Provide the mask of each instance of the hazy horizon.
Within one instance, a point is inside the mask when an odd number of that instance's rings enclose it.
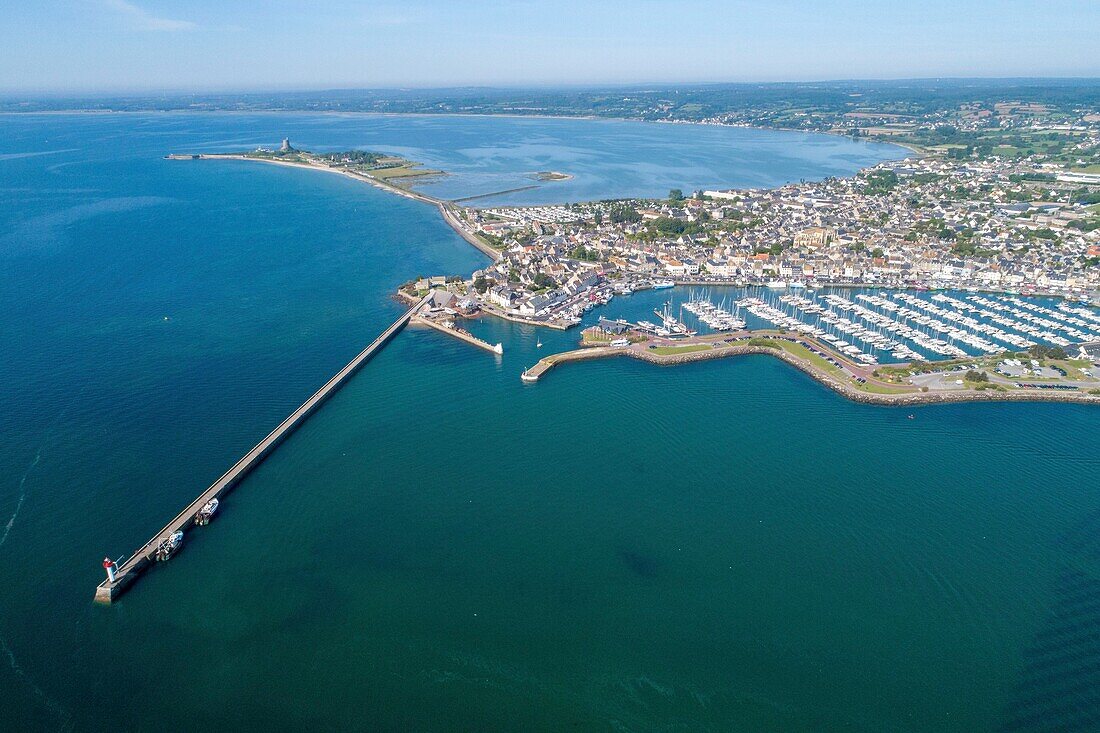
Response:
[[[693,80],[644,81],[600,84],[588,83],[413,85],[341,86],[324,85],[279,87],[271,86],[239,87],[146,87],[86,89],[0,89],[0,96],[39,96],[46,97],[67,96],[95,98],[122,95],[320,94],[325,93],[498,91],[505,92],[540,91],[588,91],[611,90],[658,91],[679,87],[696,89],[747,86],[874,84],[897,85],[908,83],[938,83],[961,86],[1004,82],[1006,86],[1034,83],[1100,84],[1100,76],[1041,76],[1019,77],[1010,76],[904,77],[809,79]]]
[[[163,92],[308,91],[365,89],[514,88],[901,80],[913,79],[1090,78],[1100,77],[1100,59],[1094,51],[1094,30],[1100,26],[1100,4],[1077,0],[954,3],[938,0],[920,4],[825,0],[809,10],[794,0],[684,3],[671,0],[646,0],[626,6],[604,2],[504,2],[496,0],[465,8],[433,0],[399,3],[335,0],[321,5],[283,0],[259,11],[241,0],[197,0],[182,7],[158,0],[48,0],[6,10],[10,41],[0,52],[0,92],[7,94],[95,94]]]

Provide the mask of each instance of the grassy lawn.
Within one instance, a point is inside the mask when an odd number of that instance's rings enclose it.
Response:
[[[781,341],[779,343],[783,349],[794,355],[807,361],[826,372],[836,374],[841,373],[842,370],[827,361],[822,357],[809,351],[808,349],[800,344]]]
[[[390,168],[376,169],[366,172],[373,177],[382,180],[430,175],[440,175],[442,171],[421,168],[409,165]]]
[[[865,384],[858,384],[853,385],[857,390],[879,394],[902,394],[911,393],[915,391],[912,387],[908,388],[897,388],[882,386],[869,382]]]
[[[662,346],[651,349],[652,353],[663,355],[667,355],[706,351],[711,349],[709,345],[695,344],[696,345],[673,346]]]
[[[778,339],[767,337],[753,337],[738,343],[751,346],[756,346],[768,348],[773,348],[777,350],[782,349],[782,342]]]

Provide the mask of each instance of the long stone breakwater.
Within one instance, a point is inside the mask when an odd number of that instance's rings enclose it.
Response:
[[[103,580],[96,589],[94,598],[97,603],[110,604],[119,597],[152,563],[158,547],[177,531],[182,531],[193,523],[196,516],[211,499],[219,498],[230,492],[253,469],[257,466],[325,401],[396,335],[429,299],[425,298],[410,308],[278,426],[149,540],[135,551],[117,568],[113,579]]]
[[[693,362],[747,355],[766,355],[785,362],[850,400],[866,404],[900,406],[947,403],[1007,401],[1020,402],[1055,402],[1100,405],[1100,396],[1087,393],[1021,389],[1009,391],[992,390],[918,391],[888,393],[865,391],[819,368],[807,360],[780,348],[750,344],[733,343],[703,350],[671,354],[655,353],[642,345],[620,348],[606,346],[588,347],[546,356],[523,373],[523,381],[530,383],[536,382],[552,368],[561,364],[605,358],[627,357],[662,366],[673,366]]]

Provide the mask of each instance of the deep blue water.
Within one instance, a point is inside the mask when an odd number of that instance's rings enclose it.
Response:
[[[1079,405],[960,405],[898,410],[851,404],[766,356],[697,364],[670,371],[626,359],[563,367],[532,387],[517,378],[540,354],[574,345],[577,336],[486,320],[471,327],[507,349],[500,360],[432,331],[407,329],[230,496],[214,525],[192,533],[180,554],[109,609],[90,603],[102,557],[135,548],[350,358],[401,310],[387,295],[411,275],[468,272],[484,262],[426,207],[340,177],[248,163],[177,163],[159,157],[173,150],[236,149],[289,136],[304,148],[381,147],[377,118],[258,115],[0,117],[0,537],[0,728],[19,730],[187,729],[936,731],[1089,730],[1097,720],[1100,522],[1097,412]],[[435,120],[382,118],[395,147],[437,150],[540,146],[546,137],[591,139],[617,157],[630,123]],[[764,155],[750,166],[776,181],[823,174],[812,150],[804,166]],[[662,127],[653,135],[676,135],[694,157],[711,148],[711,128]],[[554,156],[534,168],[581,169],[570,150]],[[607,174],[599,190],[613,196],[620,174]],[[738,185],[735,163],[721,163],[720,173]],[[527,167],[513,159],[500,163],[503,176]]]

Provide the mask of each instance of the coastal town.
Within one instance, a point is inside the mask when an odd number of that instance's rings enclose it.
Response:
[[[664,365],[743,353],[768,353],[788,361],[845,395],[878,401],[962,398],[1096,399],[1100,392],[1100,317],[1092,306],[1100,303],[1100,174],[1093,163],[1100,148],[1100,117],[1086,113],[1057,133],[1057,144],[1038,150],[980,149],[974,146],[915,147],[912,155],[861,170],[855,175],[767,188],[670,191],[667,197],[534,206],[479,206],[435,198],[415,186],[446,174],[402,158],[364,151],[312,152],[295,149],[287,138],[278,149],[259,148],[245,153],[169,157],[247,159],[333,171],[439,207],[446,222],[492,260],[475,272],[421,276],[402,284],[397,294],[419,307],[413,320],[500,356],[504,345],[487,343],[460,323],[483,315],[562,331],[580,325],[589,311],[636,292],[687,286],[676,311],[671,295],[649,320],[606,319],[584,330],[579,351],[549,356],[523,373],[524,381],[534,382],[556,363],[621,354]],[[550,185],[570,174],[538,172],[531,179]],[[974,138],[992,118],[978,114],[968,133]],[[859,118],[868,124],[887,125],[881,118]],[[1026,296],[1054,298],[1040,305]],[[712,300],[709,287],[726,294]]]
[[[1091,299],[1100,288],[1100,116],[1087,105],[1072,114],[1036,104],[998,102],[913,117],[871,110],[830,117],[829,131],[910,145],[913,155],[866,169],[855,176],[792,184],[772,189],[670,191],[668,199],[615,201],[554,206],[463,208],[457,214],[462,227],[500,252],[497,261],[468,278],[468,292],[485,304],[526,318],[561,324],[576,318],[576,305],[602,286],[624,291],[649,283],[827,285],[908,288],[956,288]],[[702,121],[714,124],[744,125],[761,110],[742,110]]]
[[[553,319],[577,296],[603,283],[668,279],[679,283],[829,285],[915,288],[946,287],[1090,297],[1100,286],[1100,176],[1064,175],[1010,162],[961,163],[931,158],[913,158],[874,166],[856,176],[762,190],[675,192],[666,200],[516,208],[466,209],[463,218],[470,228],[501,248],[501,259],[471,277],[470,287],[490,302],[523,315]]]
[[[455,209],[453,224],[494,249],[494,261],[467,277],[429,277],[407,282],[401,291],[406,298],[438,295],[421,319],[476,343],[458,320],[483,315],[559,329],[580,325],[588,311],[639,291],[687,286],[679,311],[654,309],[652,320],[608,320],[585,329],[578,351],[549,355],[522,373],[532,383],[557,363],[623,355],[663,365],[743,353],[765,353],[784,359],[850,398],[890,404],[966,399],[1096,399],[1100,391],[1100,317],[1090,305],[1100,304],[1100,175],[1085,165],[1100,151],[1100,124],[1084,117],[1073,127],[1072,144],[1051,152],[1001,156],[928,149],[860,171],[857,175],[765,189],[670,191],[668,197],[558,205]],[[707,288],[735,285],[739,294],[715,303]],[[1054,308],[1034,303],[1031,294],[1056,299]]]

